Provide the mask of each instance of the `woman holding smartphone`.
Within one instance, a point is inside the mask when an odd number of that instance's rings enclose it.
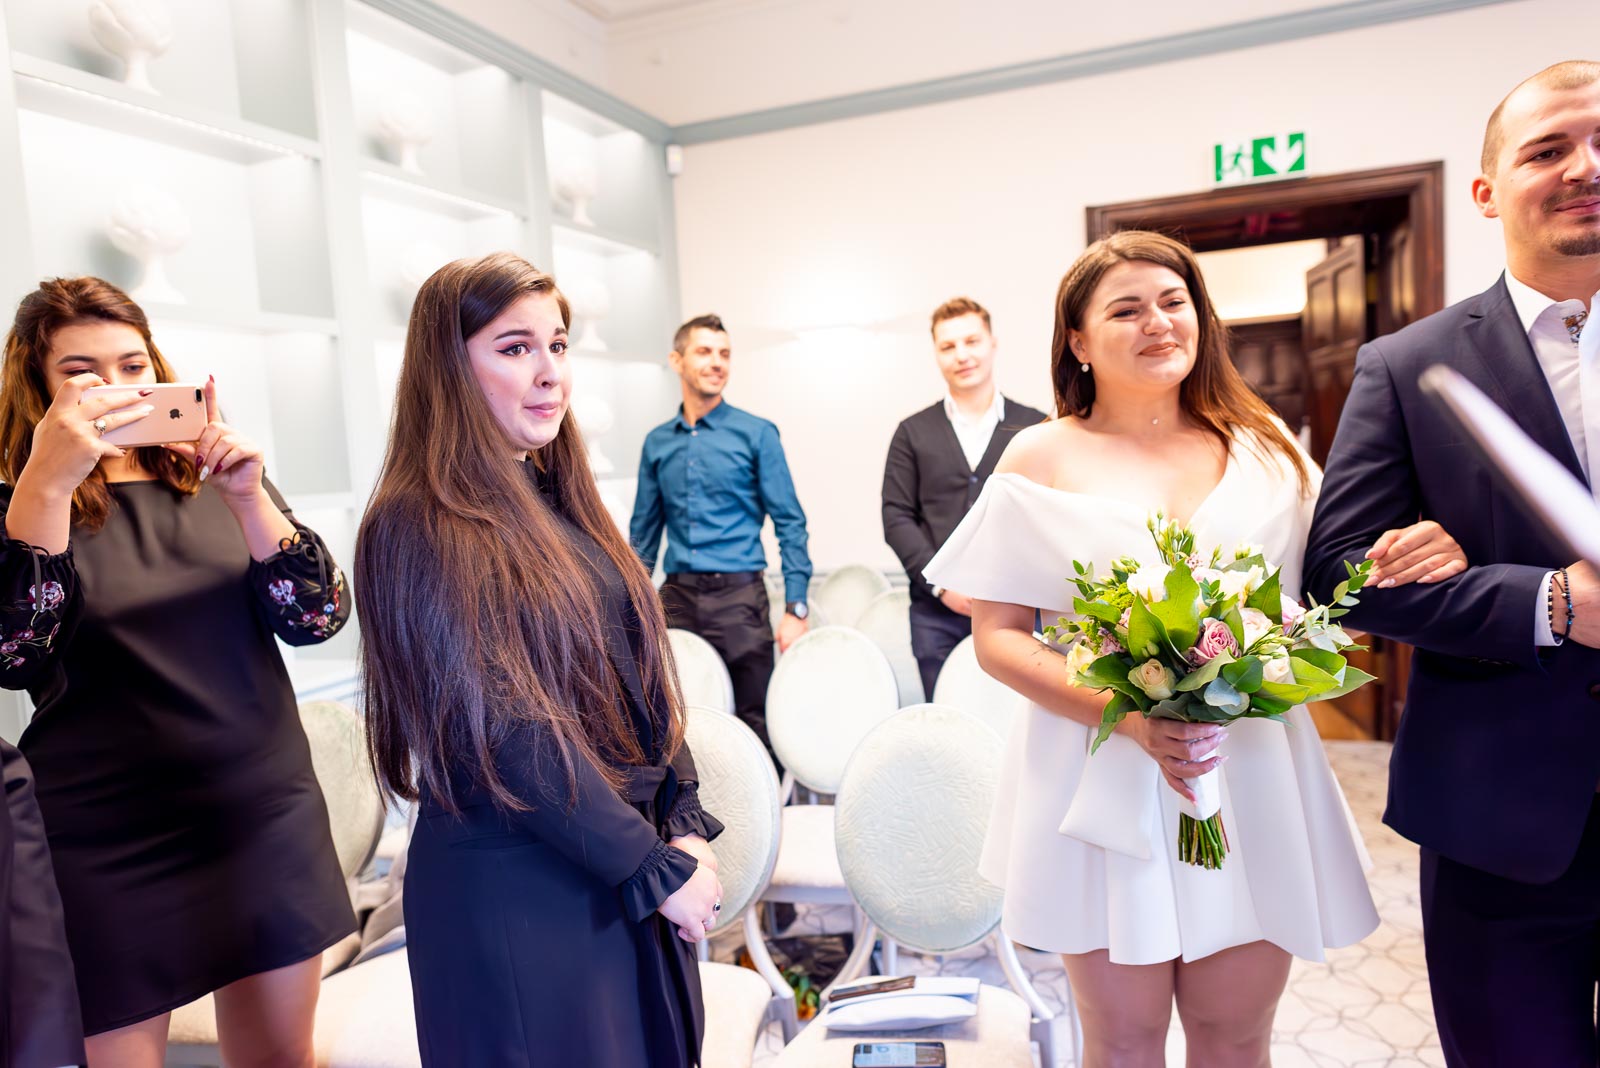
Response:
[[[387,456],[358,538],[355,569],[363,631],[362,660],[373,763],[388,790],[421,804],[405,875],[404,908],[420,1049],[424,1065],[629,1065],[682,1068],[698,1063],[703,1018],[694,943],[705,939],[720,909],[720,887],[708,842],[722,826],[701,810],[659,601],[642,566],[601,504],[579,432],[568,411],[573,386],[567,355],[568,306],[551,279],[514,254],[504,253],[445,265],[420,288],[408,332]]]
[[[123,449],[101,436],[151,414],[149,386],[173,380],[141,309],[115,286],[94,277],[48,280],[20,302],[0,369],[0,685],[28,689],[38,710],[19,743],[34,771],[75,969],[90,1067],[156,1068],[164,1059],[169,1011],[214,990],[223,1059],[230,1065],[309,1065],[321,951],[354,930],[354,919],[288,676],[273,639],[307,645],[335,634],[350,612],[343,577],[314,533],[297,523],[264,477],[261,449],[218,418],[214,384],[204,390],[209,421],[196,441]]]

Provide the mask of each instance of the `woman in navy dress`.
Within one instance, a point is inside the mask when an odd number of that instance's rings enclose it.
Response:
[[[701,810],[658,599],[646,573],[603,508],[569,404],[572,383],[566,354],[569,309],[550,279],[513,254],[448,264],[422,285],[412,314],[388,455],[358,540],[355,563],[371,745],[378,776],[398,795],[421,803],[405,876],[404,907],[420,1048],[424,1065],[686,1067],[698,1063],[703,1019],[694,943],[706,938],[721,905],[710,840],[722,827]]]
[[[123,450],[99,435],[150,412],[140,387],[173,379],[140,308],[115,287],[95,277],[47,281],[22,301],[6,343],[0,394],[0,685],[29,690],[37,710],[19,745],[33,769],[75,969],[90,1067],[153,1068],[163,1062],[169,1012],[214,990],[223,1058],[231,1065],[309,1065],[321,951],[354,930],[354,919],[290,682],[274,637],[299,645],[321,641],[340,629],[350,609],[342,575],[315,534],[296,521],[264,477],[261,449],[215,417],[215,387],[204,389],[211,420],[196,442]],[[123,386],[109,400],[85,392],[98,385]]]

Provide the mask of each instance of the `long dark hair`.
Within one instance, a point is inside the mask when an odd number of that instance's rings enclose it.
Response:
[[[14,486],[31,456],[34,429],[52,403],[44,367],[54,335],[61,328],[81,322],[103,321],[128,325],[141,335],[158,383],[175,381],[175,374],[153,341],[146,313],[122,289],[100,278],[86,276],[45,280],[21,301],[6,339],[0,371],[0,480]],[[114,500],[99,464],[72,493],[71,525],[90,531],[100,530],[109,515]],[[194,466],[159,445],[135,448],[136,465],[180,493],[195,494],[201,486]]]
[[[1180,387],[1180,407],[1187,417],[1219,440],[1225,450],[1231,450],[1236,429],[1248,429],[1263,446],[1282,454],[1296,471],[1302,496],[1309,492],[1309,472],[1301,453],[1272,411],[1241,376],[1228,354],[1227,332],[1217,314],[1192,251],[1185,244],[1155,231],[1121,230],[1095,242],[1080,255],[1062,279],[1057,292],[1051,370],[1058,417],[1086,417],[1092,412],[1096,394],[1093,374],[1082,370],[1080,360],[1071,350],[1070,332],[1083,329],[1087,304],[1106,273],[1119,263],[1142,261],[1164,266],[1183,278],[1197,313],[1199,329],[1196,363]]]
[[[448,263],[422,285],[413,307],[397,389],[390,441],[381,472],[357,537],[354,590],[362,627],[361,659],[371,760],[379,779],[395,796],[415,801],[424,788],[448,810],[457,811],[460,778],[483,787],[499,806],[524,811],[529,803],[508,788],[496,766],[495,755],[512,737],[534,748],[518,762],[562,770],[569,798],[575,798],[577,761],[587,761],[615,788],[624,777],[619,768],[648,761],[628,718],[622,682],[607,655],[598,590],[566,538],[552,505],[597,542],[621,574],[642,628],[640,669],[647,699],[669,755],[682,743],[683,715],[659,600],[642,565],[602,506],[577,425],[569,410],[554,440],[533,456],[548,504],[512,452],[473,375],[465,342],[526,294],[554,295],[564,323],[570,324],[570,309],[550,278],[513,253]]]

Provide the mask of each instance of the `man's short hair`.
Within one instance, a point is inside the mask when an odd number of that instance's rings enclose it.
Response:
[[[1542,88],[1559,91],[1581,88],[1600,80],[1600,62],[1577,60],[1569,60],[1552,65],[1519,83],[1496,107],[1489,118],[1484,135],[1480,165],[1484,174],[1492,174],[1503,146],[1502,114],[1507,102],[1524,87],[1535,84]]]
[[[943,303],[933,312],[930,325],[930,333],[934,332],[939,324],[948,320],[971,314],[975,314],[981,317],[986,330],[992,332],[990,313],[980,304],[968,297],[957,297]]]
[[[704,314],[691,319],[681,325],[675,333],[673,345],[673,351],[682,354],[692,332],[696,329],[708,329],[716,332],[727,333],[726,327],[720,317],[715,314]]]

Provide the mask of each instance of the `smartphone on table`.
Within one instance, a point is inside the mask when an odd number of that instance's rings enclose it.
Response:
[[[132,395],[125,408],[149,403],[155,409],[149,415],[122,426],[107,430],[102,436],[105,441],[122,448],[196,441],[208,423],[203,386],[183,383],[142,383],[129,386],[112,386],[92,387],[84,392],[85,398],[107,394]],[[151,390],[150,395],[143,397],[137,396],[138,390]]]
[[[937,1041],[893,1041],[889,1042],[864,1042],[855,1044],[852,1061],[852,1068],[946,1068],[945,1043]]]

